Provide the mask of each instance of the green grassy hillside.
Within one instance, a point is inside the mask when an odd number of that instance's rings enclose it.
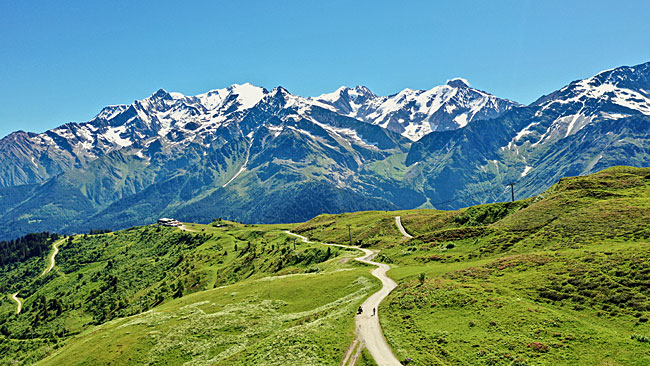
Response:
[[[400,359],[413,358],[411,365],[449,364],[520,365],[528,364],[643,365],[650,364],[650,325],[650,268],[647,263],[650,255],[650,169],[615,167],[590,176],[566,178],[541,195],[520,201],[476,206],[456,211],[418,210],[395,212],[369,212],[320,216],[296,227],[296,231],[323,241],[348,241],[348,223],[355,241],[382,249],[379,259],[391,264],[393,268],[389,273],[400,284],[381,306],[382,324],[387,338]],[[410,240],[402,239],[392,219],[400,214],[405,229],[415,237]]]
[[[64,239],[55,269],[43,277],[47,252],[1,267],[0,291],[5,295],[0,303],[0,363],[60,365],[129,364],[167,365],[338,364],[354,336],[353,315],[355,308],[379,286],[366,267],[350,259],[359,252],[315,244],[303,244],[283,232],[290,229],[317,241],[348,244],[350,232],[353,243],[382,250],[377,259],[393,266],[389,274],[399,285],[379,307],[384,333],[399,359],[412,358],[410,365],[448,364],[453,365],[650,365],[650,168],[614,167],[590,176],[565,178],[541,195],[519,201],[476,206],[456,211],[424,210],[362,212],[319,216],[307,222],[293,225],[243,225],[222,220],[209,225],[186,224],[189,231],[148,226],[100,235],[80,235]],[[8,296],[16,292],[25,300],[22,314],[15,314],[16,304]],[[403,238],[394,224],[397,215],[413,239]],[[368,354],[363,353],[359,363],[373,364]]]
[[[137,227],[114,233],[68,237],[61,246],[53,272],[40,276],[47,264],[46,253],[25,262],[2,267],[0,290],[7,295],[17,292],[24,301],[23,312],[15,314],[16,304],[7,297],[2,301],[0,361],[30,364],[64,345],[65,351],[52,361],[56,364],[95,364],[113,359],[112,351],[123,355],[120,362],[130,358],[137,359],[143,350],[152,345],[148,330],[144,335],[136,333],[125,343],[135,345],[131,353],[103,345],[106,353],[89,352],[82,355],[74,352],[76,345],[87,352],[88,335],[118,329],[109,324],[124,324],[135,319],[158,318],[158,314],[171,312],[176,321],[167,325],[178,331],[178,318],[189,319],[184,314],[188,304],[210,302],[209,314],[218,313],[212,323],[202,318],[195,319],[208,332],[222,332],[230,340],[219,346],[205,348],[205,335],[200,346],[189,341],[187,350],[149,357],[147,362],[158,364],[162,359],[209,362],[224,358],[224,364],[261,356],[249,345],[278,336],[286,336],[290,345],[296,340],[280,330],[293,329],[296,337],[314,337],[313,346],[317,348],[295,356],[322,359],[340,357],[353,335],[351,314],[368,292],[377,286],[360,266],[340,260],[354,254],[343,249],[300,243],[284,233],[284,227],[244,225],[218,220],[212,225],[186,224],[190,231],[154,226]],[[318,339],[323,333],[333,332],[334,347],[323,347]],[[247,348],[233,350],[230,346],[243,338],[251,338]],[[188,294],[203,294],[192,303]],[[318,323],[326,323],[327,329],[318,327]],[[222,330],[223,322],[233,323]],[[250,316],[261,320],[251,322]]]
[[[98,327],[92,327],[38,364],[46,365],[127,364],[165,365],[247,365],[326,364],[337,365],[353,337],[352,315],[365,296],[377,287],[363,268],[345,267],[339,270],[310,274],[299,274],[244,281],[231,285],[195,293],[170,302],[139,315],[117,319]]]

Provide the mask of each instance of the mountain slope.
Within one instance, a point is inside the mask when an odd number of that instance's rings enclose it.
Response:
[[[0,141],[0,218],[8,224],[0,229],[0,238],[12,238],[32,231],[51,230],[70,233],[108,227],[116,229],[153,221],[162,215],[208,223],[213,217],[226,217],[242,221],[273,223],[306,220],[319,214],[372,209],[408,209],[420,207],[457,208],[475,204],[509,200],[506,184],[514,183],[516,197],[536,195],[564,176],[586,174],[614,165],[646,166],[650,164],[648,135],[650,62],[639,66],[615,68],[581,81],[576,81],[524,107],[469,87],[463,80],[456,79],[427,91],[405,90],[389,97],[376,96],[365,87],[343,88],[320,97],[302,98],[279,86],[271,91],[248,84],[236,85],[191,97],[162,90],[132,104],[105,107],[91,122],[70,123],[41,134],[17,132]]]
[[[327,248],[318,244],[294,243],[281,227],[251,226],[218,220],[212,225],[187,225],[189,231],[154,226],[136,227],[123,231],[97,235],[78,235],[64,240],[52,271],[41,277],[42,267],[46,266],[46,253],[1,266],[0,292],[18,291],[25,300],[23,311],[18,315],[5,301],[0,302],[0,363],[31,365],[49,355],[43,364],[72,365],[107,363],[130,364],[174,364],[188,362],[199,364],[243,364],[280,363],[292,358],[308,364],[337,364],[353,336],[353,319],[349,315],[377,285],[365,269],[348,261],[354,253],[338,248]],[[45,244],[54,241],[47,235],[40,235]],[[303,346],[299,351],[293,347],[298,340]],[[27,238],[31,243],[40,238]]]
[[[106,363],[228,365],[339,364],[354,333],[352,313],[378,285],[369,279],[369,269],[348,260],[358,253],[311,243],[296,242],[283,231],[289,229],[322,242],[347,243],[350,231],[357,244],[381,250],[376,260],[394,264],[390,273],[399,285],[377,309],[386,338],[400,360],[410,357],[413,365],[450,364],[646,364],[650,313],[650,227],[650,168],[613,167],[589,176],[564,178],[542,194],[519,201],[475,206],[455,211],[428,210],[376,211],[321,215],[305,223],[286,225],[244,225],[217,219],[212,225],[185,224],[186,229],[145,226],[107,234],[73,236],[61,244],[54,271],[40,277],[47,260],[41,244],[50,244],[58,238],[48,234],[33,236],[21,243],[33,247],[32,253],[0,267],[0,292],[6,295],[19,292],[25,303],[22,314],[15,314],[15,302],[0,302],[0,359],[3,363],[69,365]],[[413,238],[405,238],[394,224],[397,215]]]
[[[208,222],[215,217],[229,217],[248,221],[269,222],[305,220],[322,212],[334,212],[361,209],[388,209],[396,207],[393,203],[347,188],[351,178],[365,163],[385,158],[397,152],[406,152],[408,140],[390,131],[350,118],[344,117],[292,95],[282,88],[267,92],[254,106],[251,102],[245,112],[235,108],[224,122],[210,130],[210,122],[188,130],[192,122],[182,121],[169,128],[169,132],[106,153],[82,167],[69,170],[39,185],[30,186],[27,195],[19,202],[6,200],[6,212],[2,217],[10,224],[2,229],[4,237],[12,237],[27,230],[37,229],[76,232],[105,227],[118,228],[150,222],[163,215]],[[310,194],[316,200],[312,206],[300,202],[303,194]],[[158,92],[155,100],[170,101],[171,95]],[[167,126],[162,117],[156,117],[157,126]],[[10,193],[14,188],[10,187],[0,191]]]
[[[427,210],[409,210],[393,212],[366,212],[319,216],[293,229],[315,240],[330,242],[348,241],[348,224],[354,240],[381,251],[377,258],[392,265],[391,275],[399,285],[379,308],[381,324],[387,340],[400,359],[411,358],[411,365],[447,364],[452,365],[484,364],[505,365],[609,364],[644,365],[650,361],[647,351],[650,328],[650,300],[647,289],[650,284],[650,226],[650,168],[613,167],[588,176],[563,178],[549,189],[537,196],[513,202],[486,204],[453,211]],[[400,215],[404,228],[415,238],[406,240],[395,226],[394,217]]]
[[[504,185],[515,181],[516,194],[526,196],[534,195],[549,187],[562,176],[588,174],[609,166],[624,164],[638,166],[648,166],[650,112],[648,98],[637,97],[646,93],[650,69],[647,64],[619,68],[601,73],[594,77],[573,83],[531,105],[506,112],[503,116],[489,121],[480,121],[454,131],[431,134],[414,143],[405,161],[406,167],[412,167],[417,163],[417,174],[425,187],[433,187],[425,191],[430,203],[438,203],[437,207],[459,207],[507,199]],[[601,93],[604,88],[612,92]]]
[[[17,132],[6,137],[0,142],[0,157],[3,165],[0,177],[0,186],[10,186],[43,182],[49,178],[74,168],[84,168],[90,162],[111,152],[125,148],[134,154],[151,158],[162,145],[172,153],[178,153],[191,142],[200,143],[209,148],[218,134],[217,130],[224,125],[236,122],[243,111],[255,105],[267,91],[249,84],[241,85],[236,84],[227,88],[214,90],[192,97],[186,97],[178,93],[169,93],[161,89],[149,97],[142,100],[138,100],[129,105],[119,105],[106,107],[91,121],[84,123],[69,123],[41,134]]]

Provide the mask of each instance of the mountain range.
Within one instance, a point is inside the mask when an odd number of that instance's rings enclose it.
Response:
[[[513,183],[517,198],[539,194],[562,177],[590,173],[615,165],[650,166],[650,62],[632,67],[620,67],[571,83],[525,106],[470,87],[469,82],[458,78],[428,90],[404,90],[391,96],[377,96],[364,86],[342,87],[334,92],[316,97],[299,97],[280,87],[269,90],[249,84],[235,85],[194,96],[160,90],[131,104],[107,106],[87,123],[68,123],[43,133],[15,132],[0,140],[0,217],[5,223],[0,238],[12,238],[25,233],[47,230],[69,233],[101,228],[117,229],[150,222],[161,216],[170,216],[186,221],[205,222],[220,217],[246,222],[270,223],[303,221],[324,212],[402,209],[429,207],[447,209],[510,199],[508,184]]]

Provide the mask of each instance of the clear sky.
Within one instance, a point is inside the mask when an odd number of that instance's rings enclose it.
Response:
[[[310,96],[332,91],[342,85],[365,85],[377,94],[388,95],[405,88],[428,89],[454,77],[464,77],[475,87],[525,104],[574,80],[590,76],[604,69],[650,61],[650,1],[522,1],[350,1],[326,0],[270,1],[58,1],[0,0],[0,137],[18,129],[40,132],[66,122],[90,120],[104,105],[126,103],[146,97],[160,88],[192,95],[238,83],[250,82],[268,89],[281,85],[297,95]]]

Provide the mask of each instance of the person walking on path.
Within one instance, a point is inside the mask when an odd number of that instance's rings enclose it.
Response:
[[[373,317],[376,313],[376,308],[373,308],[373,315],[372,313]]]

